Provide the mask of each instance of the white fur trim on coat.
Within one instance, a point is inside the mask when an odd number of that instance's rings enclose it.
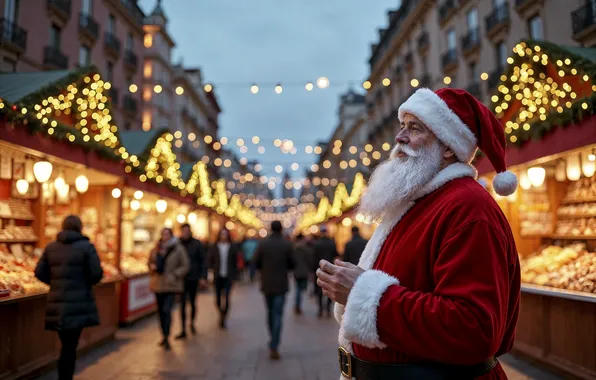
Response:
[[[448,106],[438,95],[428,88],[421,88],[412,95],[399,107],[398,114],[400,121],[402,121],[406,113],[412,114],[422,121],[437,137],[441,141],[454,151],[459,160],[466,163],[470,163],[474,157],[477,147],[477,140],[474,134],[466,124]]]
[[[375,230],[371,238],[368,242],[363,252],[358,265],[365,270],[371,270],[386,239],[393,229],[410,208],[415,205],[415,200],[397,208],[394,214],[385,218]],[[441,170],[428,184],[427,183],[413,199],[416,200],[425,196],[435,191],[452,180],[457,178],[470,177],[476,179],[477,175],[476,169],[472,165],[461,163],[454,163]],[[344,326],[346,322],[344,317],[345,307],[335,302],[334,311],[334,316],[340,325],[338,341],[341,346],[353,353],[350,341],[346,336]],[[349,297],[348,304],[351,301]]]
[[[378,348],[382,349],[387,346],[380,341],[377,329],[377,311],[382,296],[388,287],[394,285],[399,285],[399,281],[395,278],[382,271],[374,270],[369,270],[360,275],[350,292],[343,317],[343,321],[344,333],[347,340],[369,348]]]

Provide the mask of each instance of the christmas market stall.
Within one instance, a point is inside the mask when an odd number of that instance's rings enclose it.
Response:
[[[596,377],[596,179],[596,93],[596,49],[562,47],[543,42],[526,41],[516,45],[508,61],[509,65],[491,99],[495,113],[503,123],[508,141],[507,164],[519,177],[518,191],[505,199],[494,195],[511,224],[520,257],[522,278],[521,308],[516,337],[515,352],[533,359],[569,377],[591,379]],[[492,175],[490,164],[484,157],[478,157],[475,163],[480,173],[480,181],[486,185]]]

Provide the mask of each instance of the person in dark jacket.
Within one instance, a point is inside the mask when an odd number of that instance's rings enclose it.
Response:
[[[62,230],[57,236],[57,240],[47,246],[35,269],[35,276],[41,281],[50,285],[46,308],[46,317],[45,326],[47,330],[57,331],[62,345],[58,365],[58,372],[59,380],[70,380],[74,376],[76,361],[76,352],[82,328],[99,325],[99,318],[92,286],[98,283],[103,277],[103,271],[95,247],[82,233],[82,223],[79,217],[71,215],[65,218],[62,225]]]
[[[320,226],[321,237],[315,242],[314,247],[315,259],[313,262],[313,268],[315,272],[321,260],[325,260],[333,263],[335,259],[338,256],[335,242],[328,235],[326,226]],[[320,319],[323,315],[323,299],[326,298],[326,306],[325,310],[327,314],[327,318],[331,316],[331,312],[332,300],[329,298],[324,296],[322,290],[315,280],[315,286],[319,307],[318,316]]]
[[[306,290],[308,282],[308,277],[313,264],[313,251],[309,244],[305,240],[303,234],[296,235],[295,254],[294,259],[295,265],[294,272],[294,276],[296,283],[295,314],[300,315],[302,314],[302,295],[304,290]]]
[[[226,329],[226,322],[230,306],[230,296],[233,282],[236,278],[237,274],[237,259],[240,251],[237,245],[232,240],[231,235],[228,229],[222,228],[218,235],[218,241],[210,247],[209,256],[209,267],[213,270],[213,274],[216,297],[216,304],[220,313],[220,328]],[[225,303],[222,303],[222,298]]]
[[[280,221],[274,221],[271,225],[271,235],[266,239],[260,242],[253,259],[256,267],[260,272],[261,276],[261,290],[265,297],[268,313],[268,325],[270,336],[270,358],[277,361],[280,357],[278,347],[280,342],[283,316],[283,311],[285,303],[285,296],[288,291],[288,272],[294,268],[293,253],[293,244],[282,236],[282,226]]]
[[[368,241],[362,238],[359,232],[359,228],[356,226],[352,226],[352,240],[347,243],[345,247],[344,254],[342,258],[343,261],[353,263],[351,264],[357,265],[364,250]]]
[[[202,243],[193,237],[191,229],[189,224],[182,224],[181,229],[182,234],[180,241],[186,252],[190,263],[190,270],[186,277],[184,285],[184,291],[181,295],[180,307],[182,332],[175,339],[184,339],[187,337],[186,330],[186,307],[187,301],[190,305],[191,311],[190,330],[193,335],[196,334],[196,329],[194,324],[196,316],[196,298],[198,287],[205,288],[207,284],[207,272],[206,253]]]

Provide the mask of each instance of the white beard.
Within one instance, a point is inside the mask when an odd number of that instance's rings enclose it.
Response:
[[[406,145],[396,145],[392,151],[389,159],[379,165],[372,174],[365,191],[361,199],[358,211],[367,218],[377,222],[387,215],[392,215],[397,208],[407,202],[414,200],[417,192],[433,178],[440,171],[443,160],[444,146],[437,140],[427,147],[422,148],[417,151],[413,150]],[[407,157],[396,157],[399,152],[407,153]]]

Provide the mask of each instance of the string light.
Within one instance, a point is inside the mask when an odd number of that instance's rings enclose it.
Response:
[[[255,84],[253,84],[250,89],[251,91],[251,93],[256,94],[259,92],[259,87]]]
[[[329,80],[327,77],[321,76],[323,77],[319,77],[316,82],[318,88],[323,89],[328,88],[330,84]]]
[[[283,88],[282,88],[281,84],[279,84],[275,86],[275,91],[277,94],[281,94],[283,92]]]
[[[314,87],[313,83],[309,82],[307,83],[306,83],[305,87],[306,91],[310,91],[309,92],[313,90],[314,88]]]

